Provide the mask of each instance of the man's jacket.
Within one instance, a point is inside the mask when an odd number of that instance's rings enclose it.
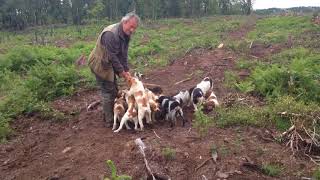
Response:
[[[127,63],[128,49],[129,37],[125,35],[122,29],[122,24],[118,23],[117,24],[113,24],[107,27],[102,31],[98,37],[95,48],[92,51],[89,56],[89,60],[88,64],[90,68],[96,75],[105,80],[110,81],[114,81],[115,77],[115,73],[118,74],[124,71],[128,71],[129,69]]]

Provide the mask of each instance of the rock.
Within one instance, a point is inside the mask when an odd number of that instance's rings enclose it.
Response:
[[[66,148],[61,152],[65,154],[65,153],[69,152],[72,148],[70,147],[66,147]]]
[[[224,44],[222,43],[220,44],[219,44],[218,48],[221,49],[219,48],[223,48]]]
[[[185,158],[189,158],[189,153],[188,152],[184,152],[184,154]]]
[[[217,177],[220,178],[225,179],[229,177],[229,175],[225,173],[218,171],[216,174]]]
[[[55,175],[53,176],[48,178],[48,180],[59,180],[61,178],[57,175]]]

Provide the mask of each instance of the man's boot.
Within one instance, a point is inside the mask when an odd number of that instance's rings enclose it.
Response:
[[[103,117],[105,122],[105,126],[108,127],[112,127],[113,123],[113,111],[114,99],[115,99],[114,95],[108,93],[104,93],[102,94],[103,102]]]

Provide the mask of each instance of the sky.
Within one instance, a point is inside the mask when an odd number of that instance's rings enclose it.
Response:
[[[320,0],[254,0],[253,9],[264,9],[276,7],[277,8],[286,8],[304,6],[320,6]]]

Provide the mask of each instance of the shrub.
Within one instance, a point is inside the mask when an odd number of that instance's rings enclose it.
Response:
[[[57,97],[62,96],[71,95],[75,91],[77,83],[80,77],[76,70],[71,66],[60,65],[56,64],[47,65],[41,64],[37,64],[39,65],[33,67],[28,74],[29,75],[25,83],[26,87],[31,90],[32,93],[40,100],[46,100],[44,101],[52,100]]]
[[[171,160],[175,159],[176,153],[177,152],[173,149],[168,147],[162,149],[162,154],[166,160]]]

